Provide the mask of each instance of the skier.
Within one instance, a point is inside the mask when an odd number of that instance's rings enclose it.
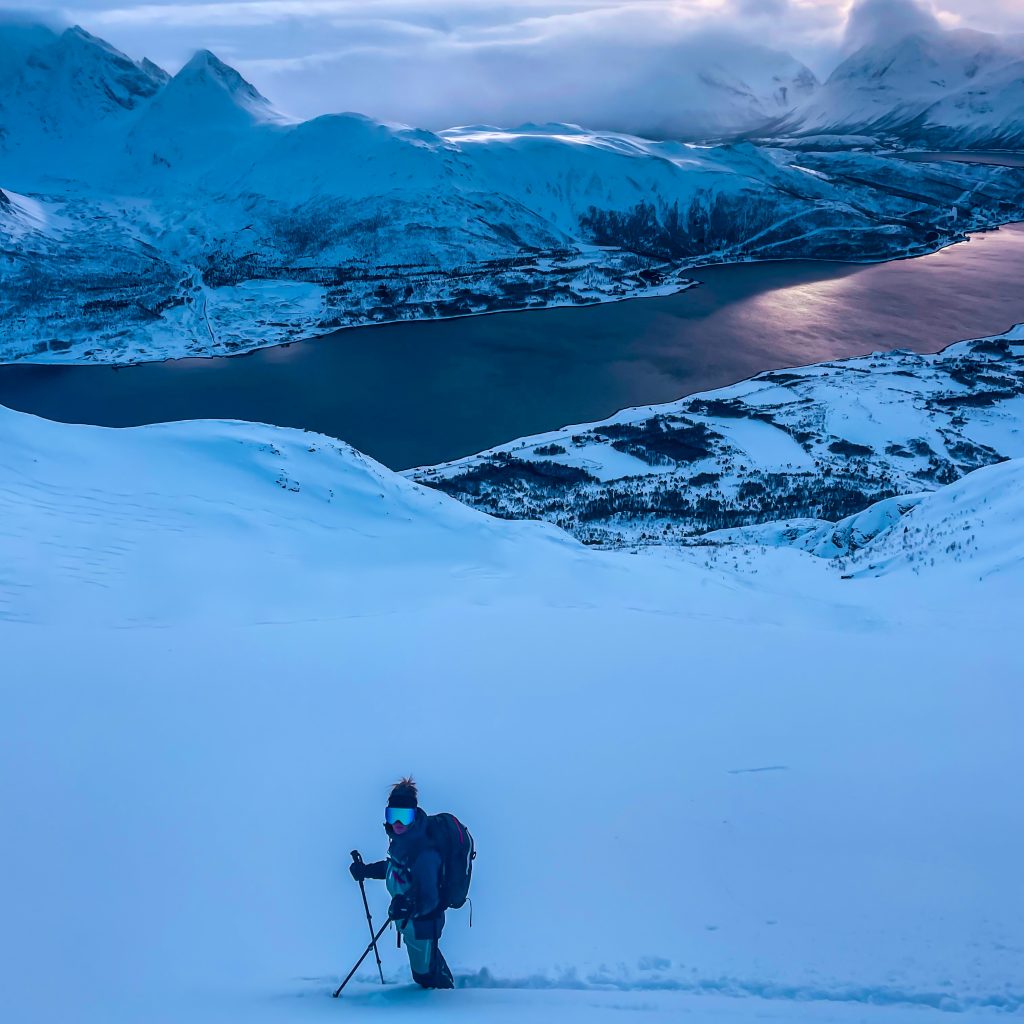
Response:
[[[453,977],[438,945],[444,925],[445,906],[441,892],[443,860],[441,852],[432,841],[427,815],[419,808],[417,786],[412,778],[404,778],[392,787],[385,813],[385,828],[390,840],[387,860],[371,863],[354,860],[349,870],[357,883],[367,878],[383,879],[392,898],[389,913],[405,943],[414,980],[424,988],[450,989],[454,987]]]

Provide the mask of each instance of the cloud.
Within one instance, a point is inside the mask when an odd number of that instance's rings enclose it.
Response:
[[[739,14],[748,16],[753,15],[770,15],[778,17],[785,16],[791,12],[790,0],[737,0],[736,7]]]
[[[302,115],[312,112],[302,106],[307,96],[332,97],[332,109],[357,109],[382,118],[438,128],[458,123],[520,124],[525,122],[567,121],[652,135],[713,132],[717,124],[710,110],[716,103],[745,126],[756,113],[748,92],[769,97],[801,70],[796,62],[755,44],[732,26],[733,0],[708,0],[699,7],[649,3],[640,11],[635,5],[615,4],[529,12],[516,21],[495,22],[482,18],[452,23],[403,39],[386,37],[335,14],[336,35],[314,51],[283,58],[277,55],[243,61],[240,69],[284,107]],[[748,13],[747,20],[769,16]]]
[[[210,48],[238,66],[266,94],[298,117],[354,108],[378,117],[435,127],[479,121],[512,124],[528,120],[575,120],[601,126],[665,132],[704,103],[700,75],[705,70],[728,90],[730,83],[772,91],[772,64],[766,48],[791,52],[823,78],[834,68],[844,47],[936,24],[1024,29],[1023,0],[750,0],[193,0],[181,4],[170,0],[13,0],[38,14],[64,2],[63,17],[104,37],[134,57],[147,56],[174,72],[197,48]]]
[[[639,131],[668,131],[700,108],[700,97],[692,95],[695,70],[723,62],[738,76],[737,89],[773,90],[764,48],[744,41],[765,32],[793,3],[819,9],[833,0],[497,0],[216,0],[180,3],[76,0],[97,9],[67,14],[136,57],[145,54],[173,71],[199,46],[224,54],[266,94],[299,117],[354,108],[378,117],[435,127],[478,121],[509,124],[526,121],[569,120]]]
[[[942,27],[933,7],[922,0],[856,0],[849,13],[844,36],[844,50],[851,52],[864,46],[884,41],[895,41],[910,34],[937,31]]]

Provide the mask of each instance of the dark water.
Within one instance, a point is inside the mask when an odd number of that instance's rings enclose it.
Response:
[[[1024,153],[1016,153],[1008,151],[977,151],[975,152],[908,152],[897,154],[898,158],[918,162],[950,161],[963,163],[982,164],[1016,167],[1024,167]]]
[[[932,352],[956,340],[1000,332],[1024,318],[1024,225],[1014,225],[925,257],[885,264],[857,265],[795,261],[708,268],[697,273],[702,285],[681,295],[594,306],[350,329],[326,337],[236,357],[169,361],[120,369],[103,366],[0,366],[0,403],[55,419],[117,426],[192,418],[237,418],[310,428],[344,439],[395,469],[445,461],[527,434],[603,417],[623,407],[661,402],[736,381],[760,371],[896,347]]]

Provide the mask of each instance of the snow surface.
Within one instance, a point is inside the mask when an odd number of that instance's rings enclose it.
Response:
[[[1024,493],[1020,460],[973,474],[925,499],[914,511],[913,563],[900,533],[881,533],[852,580],[836,561],[769,546],[617,552],[589,550],[548,524],[496,521],[395,475],[337,440],[253,423],[200,422],[122,430],[60,425],[0,409],[0,639],[4,652],[0,813],[10,825],[0,846],[0,1016],[10,1021],[304,1021],[345,1013],[358,1019],[681,1019],[928,1022],[959,1010],[975,1021],[1023,1009],[1024,891],[1019,887],[1022,651],[1016,637],[1024,579],[1019,555]],[[384,942],[387,976],[403,984],[381,990],[367,970],[340,1006],[328,996],[367,941],[358,892],[346,873],[349,849],[382,855],[381,803],[393,777],[411,769],[421,780],[425,807],[459,811],[478,839],[472,931],[464,913],[450,915],[444,943],[463,990],[427,994],[410,989],[403,954]],[[378,886],[369,891],[378,921],[386,903]],[[976,541],[949,554],[950,535]]]
[[[636,427],[661,415],[698,455],[703,430],[720,439],[685,474],[715,476],[723,500],[738,500],[757,475],[786,474],[820,490],[826,467],[853,466],[865,501],[839,520],[764,522],[681,547],[590,549],[549,523],[493,519],[321,435],[254,424],[199,422],[121,430],[63,425],[0,409],[0,818],[0,1019],[18,1023],[283,1022],[353,1018],[544,1020],[698,1019],[898,1023],[1004,1019],[1024,1013],[1021,776],[1024,471],[1018,332],[926,358],[903,353],[765,376],[671,409],[629,410],[607,422],[506,445],[531,466],[585,468],[603,489],[638,469],[648,512],[679,472]],[[428,133],[345,114],[294,125],[214,55],[200,54],[173,79],[82,32],[0,30],[0,298],[6,358],[148,358],[169,353],[233,351],[341,323],[605,298],[682,286],[686,263],[754,255],[890,255],[944,242],[956,231],[1019,213],[1020,175],[1011,168],[900,167],[867,154],[690,147],[554,125]],[[387,784],[406,770],[418,774],[426,807],[460,812],[478,839],[473,928],[453,913],[443,941],[460,990],[427,994],[410,987],[403,954],[384,942],[388,988],[364,970],[340,1005],[328,997],[367,940],[358,894],[347,873],[348,849],[383,855],[380,815]],[[951,91],[952,109],[972,120],[987,98]],[[378,921],[387,905],[378,886],[369,892]],[[907,494],[869,501],[894,480]],[[567,458],[535,451],[561,442]]]
[[[902,38],[871,43],[849,56],[820,87],[782,121],[786,130],[812,134],[865,135],[918,144],[964,149],[1017,148],[1024,146],[1024,105],[1021,101],[1024,77],[1024,36],[1001,36],[964,29],[917,32]]]
[[[859,573],[888,573],[910,567],[927,572],[953,565],[983,580],[999,574],[1015,572],[1024,564],[1024,533],[1021,529],[1020,501],[1024,491],[1024,460],[1012,460],[1001,464],[985,467],[923,499],[907,512],[905,518],[890,529],[877,529],[874,537],[858,551],[853,563]]]
[[[835,523],[826,523],[813,519],[804,519],[765,523],[710,532],[703,537],[702,543],[753,545],[758,544],[777,547],[795,547],[826,558],[833,558],[854,553],[866,547],[879,535],[889,530],[926,498],[926,493],[884,499]]]

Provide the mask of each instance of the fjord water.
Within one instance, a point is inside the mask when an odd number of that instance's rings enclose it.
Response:
[[[8,365],[0,367],[0,404],[59,420],[115,426],[199,418],[234,418],[307,428],[341,438],[396,470],[449,460],[525,435],[606,416],[623,407],[663,402],[739,380],[761,371],[894,348],[935,351],[954,341],[1001,332],[1024,317],[1024,225],[1013,225],[921,258],[872,265],[791,261],[712,267],[693,272],[700,286],[674,296],[599,305],[346,329],[325,337],[233,357],[174,360],[128,367]]]
[[[1016,167],[1024,167],[1024,154],[1006,151],[943,152],[909,151],[898,154],[899,158],[915,162],[929,163],[939,161],[946,161]]]

